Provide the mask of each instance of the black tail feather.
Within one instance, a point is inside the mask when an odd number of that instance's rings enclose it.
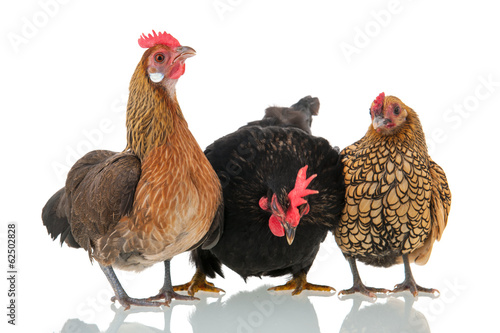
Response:
[[[312,115],[318,115],[319,111],[320,105],[319,99],[316,97],[306,96],[290,107],[291,108],[299,111],[299,110],[303,112],[308,112]]]
[[[71,232],[71,228],[68,219],[67,199],[65,191],[65,188],[62,188],[49,199],[42,211],[42,217],[43,223],[46,227],[49,234],[54,241],[59,235],[60,237],[61,246],[64,241],[69,247],[80,248],[80,245],[75,240]]]
[[[318,115],[319,111],[320,103],[318,98],[309,96],[306,96],[290,107],[282,107],[274,106],[268,107],[265,111],[265,115],[262,120],[250,122],[245,126],[241,127],[256,126],[267,127],[271,126],[290,127],[300,128],[311,135],[312,116]]]
[[[205,275],[211,278],[215,278],[217,274],[224,278],[224,275],[222,271],[222,265],[219,259],[214,256],[211,252],[206,250],[202,250],[200,247],[195,250],[191,251],[191,255],[190,257],[191,261],[195,264],[196,268],[201,270]]]

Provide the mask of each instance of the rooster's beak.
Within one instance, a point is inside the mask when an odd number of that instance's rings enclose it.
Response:
[[[285,235],[288,243],[290,246],[293,242],[295,237],[296,227],[292,227],[286,222],[282,224],[285,230]]]

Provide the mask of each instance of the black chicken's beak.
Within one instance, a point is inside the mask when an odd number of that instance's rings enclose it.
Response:
[[[196,55],[196,51],[192,48],[188,46],[179,46],[178,48],[177,46],[176,52],[177,54],[173,62],[175,62],[182,59],[183,60]]]
[[[288,243],[290,246],[293,242],[295,237],[296,230],[296,227],[292,227],[286,222],[282,224],[285,230],[285,235]]]

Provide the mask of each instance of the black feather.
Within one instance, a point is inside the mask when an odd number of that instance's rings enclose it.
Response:
[[[255,126],[267,127],[272,126],[289,127],[298,128],[303,130],[310,134],[311,132],[312,116],[318,115],[320,104],[318,98],[309,96],[306,96],[290,107],[279,107],[275,106],[267,108],[265,111],[265,115],[262,120],[250,122],[244,127]]]
[[[54,241],[59,235],[61,246],[65,240],[69,247],[80,248],[80,245],[75,240],[71,232],[71,228],[65,211],[65,207],[67,204],[67,199],[65,191],[65,188],[62,188],[49,199],[42,211],[42,217],[43,223],[46,227],[48,232]]]
[[[207,276],[211,278],[215,278],[217,274],[224,278],[224,275],[221,267],[222,265],[220,261],[214,254],[207,250],[203,250],[202,248],[197,248],[195,251],[191,251],[190,259],[193,264],[198,268]]]

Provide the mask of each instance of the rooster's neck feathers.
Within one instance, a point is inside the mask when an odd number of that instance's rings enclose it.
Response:
[[[176,98],[175,90],[175,86],[169,87],[172,89],[167,89],[163,86],[154,84],[147,77],[145,64],[142,61],[137,67],[130,84],[130,93],[127,108],[127,118],[126,122],[127,132],[127,146],[126,150],[130,150],[143,160],[152,149],[168,143],[169,139],[176,129],[176,126],[186,125],[184,119],[182,112]]]

